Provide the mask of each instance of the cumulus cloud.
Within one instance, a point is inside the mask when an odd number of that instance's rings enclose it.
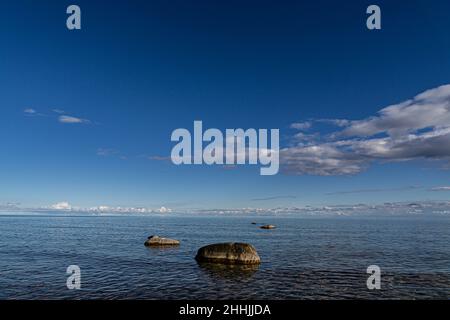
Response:
[[[441,160],[446,163],[450,162],[450,108],[450,85],[446,85],[426,91],[409,100],[384,108],[375,116],[360,120],[328,120],[342,129],[317,139],[298,142],[298,136],[291,137],[297,144],[280,150],[282,170],[290,174],[342,175],[355,174],[361,172],[374,162],[406,161],[418,159],[426,159]]]
[[[72,208],[72,206],[67,202],[60,202],[55,204],[54,204],[50,206],[50,209],[57,210],[71,210]]]
[[[20,203],[13,203],[7,202],[9,203],[0,203],[0,211],[14,211],[19,210]]]
[[[145,207],[128,207],[114,206],[102,205],[90,207],[85,207],[73,206],[64,200],[63,202],[59,202],[49,206],[36,208],[21,208],[30,211],[36,212],[49,211],[60,211],[80,213],[93,214],[153,214],[151,213],[160,214],[164,214],[171,213],[172,209],[162,206],[159,208],[154,209]],[[18,210],[22,209],[17,206],[14,207]]]
[[[157,210],[159,213],[170,213],[171,211],[172,210],[163,206],[161,207]]]
[[[101,205],[103,206],[98,206],[87,208],[74,208],[73,210],[78,212],[93,213],[102,213],[125,214],[150,214],[154,213],[161,214],[159,213],[166,214],[172,212],[171,209],[163,206],[159,208],[155,209],[143,207],[127,207],[113,206]]]
[[[450,216],[450,201],[422,201],[420,202],[392,202],[372,205],[366,204],[340,205],[318,206],[292,207],[262,208],[242,208],[204,209],[196,210],[193,212],[197,214],[218,215],[259,215],[263,216],[272,215],[289,215],[312,216],[403,216]]]
[[[448,128],[450,125],[450,85],[446,85],[423,92],[412,99],[401,103],[389,106],[379,111],[377,116],[362,120],[355,121],[351,121],[348,127],[341,134],[348,136],[371,136],[380,133],[387,133],[391,136],[402,136],[406,134],[420,129],[431,128]]]
[[[235,215],[239,216],[246,215],[272,216],[283,215],[318,216],[409,216],[413,215],[440,216],[450,216],[450,201],[420,201],[416,202],[393,202],[378,204],[363,204],[335,205],[291,207],[281,206],[283,207],[261,208],[256,207],[233,208],[186,209],[174,211],[178,214],[213,215]],[[8,213],[14,212],[18,213],[23,212],[27,212],[46,213],[50,211],[69,213],[79,213],[96,215],[123,214],[167,214],[173,212],[173,210],[164,206],[154,209],[143,207],[122,207],[102,205],[98,206],[85,208],[72,206],[67,202],[60,202],[48,207],[28,208],[20,207],[19,204],[12,204],[0,205],[0,213],[4,211]]]
[[[354,153],[342,150],[333,143],[323,143],[323,144],[300,146],[287,148],[280,150],[280,155],[281,167],[283,171],[292,174],[331,175],[336,175],[355,174],[359,172],[367,166],[367,159],[362,158]]]

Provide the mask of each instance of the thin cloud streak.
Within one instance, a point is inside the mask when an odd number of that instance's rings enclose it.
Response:
[[[121,153],[119,150],[112,148],[98,148],[96,152],[97,156],[102,157],[114,157],[118,158],[122,160],[126,160],[129,158]]]
[[[32,114],[36,114],[36,110],[35,110],[31,108],[28,108],[24,110],[24,113],[32,115]]]
[[[304,121],[306,122],[292,123],[290,126],[291,129],[302,130],[309,130],[307,129],[311,128],[312,124],[310,121]]]
[[[430,191],[436,192],[445,191],[450,191],[450,186],[443,186],[439,187],[435,187],[428,190]]]
[[[276,196],[261,198],[255,198],[250,200],[255,201],[267,201],[271,200],[286,199],[295,199],[298,197],[290,195],[286,195],[284,196]]]
[[[172,161],[170,156],[149,156],[148,158],[149,160],[160,161]]]
[[[350,190],[325,193],[325,195],[343,195],[349,194],[370,193],[390,192],[395,191],[409,191],[413,190],[422,189],[422,187],[418,186],[406,186],[408,187],[390,188],[382,188],[364,189],[360,189]]]
[[[87,124],[91,123],[90,120],[74,117],[72,116],[62,115],[58,117],[58,121],[61,123],[70,124]]]
[[[27,108],[23,110],[25,116],[35,117],[39,116],[56,118],[56,119],[59,123],[68,124],[93,124],[90,120],[66,114],[65,110],[55,109],[52,110],[53,114],[51,113],[47,114],[38,112],[38,111],[32,108]]]

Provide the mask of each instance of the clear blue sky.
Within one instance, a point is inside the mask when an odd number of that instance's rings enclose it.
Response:
[[[168,156],[173,145],[169,136],[175,128],[191,128],[194,120],[203,120],[205,127],[226,128],[280,128],[282,146],[288,149],[297,130],[289,128],[291,124],[317,119],[338,119],[361,120],[376,116],[379,109],[411,99],[419,93],[450,83],[450,3],[446,1],[376,1],[382,10],[382,31],[368,31],[365,11],[370,1],[81,1],[18,1],[3,3],[0,12],[0,143],[0,203],[17,202],[25,206],[42,206],[63,201],[79,206],[110,205],[185,208],[262,207],[314,205],[436,199],[448,199],[450,192],[432,192],[431,188],[449,185],[448,154],[434,155],[425,161],[422,153],[409,158],[387,157],[357,164],[361,167],[351,174],[328,172],[319,175],[316,171],[284,172],[274,176],[259,176],[259,167],[241,167],[231,170],[216,166],[174,166],[169,162],[148,159],[153,156]],[[69,31],[66,27],[66,7],[74,2],[82,9],[82,31]],[[339,130],[314,123],[306,134]],[[80,124],[59,122],[61,115],[82,119]]]

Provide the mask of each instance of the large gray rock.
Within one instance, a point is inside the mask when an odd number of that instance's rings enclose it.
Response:
[[[223,263],[224,264],[260,264],[260,258],[256,250],[252,245],[244,243],[220,243],[218,244],[213,244],[205,246],[199,249],[195,258],[199,262]]]
[[[163,238],[156,235],[154,235],[149,237],[145,243],[145,246],[164,246],[179,245],[180,243],[180,241],[172,239],[167,238]]]

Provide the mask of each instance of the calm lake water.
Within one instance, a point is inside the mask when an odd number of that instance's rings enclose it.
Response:
[[[65,216],[43,215],[15,216],[2,214],[0,218],[0,299],[345,299],[352,298],[375,299],[450,299],[450,218],[332,218],[248,217],[112,216]],[[258,268],[223,267],[212,265],[199,265],[194,259],[197,249],[212,242],[250,242],[256,247],[262,260]],[[144,247],[144,241],[152,233],[181,240],[181,246],[174,248],[158,249]],[[82,290],[68,290],[66,286],[66,267],[77,264],[81,269]],[[376,264],[382,271],[381,290],[373,291],[366,289],[367,267]],[[278,225],[276,230],[263,230],[250,223],[254,221]]]

